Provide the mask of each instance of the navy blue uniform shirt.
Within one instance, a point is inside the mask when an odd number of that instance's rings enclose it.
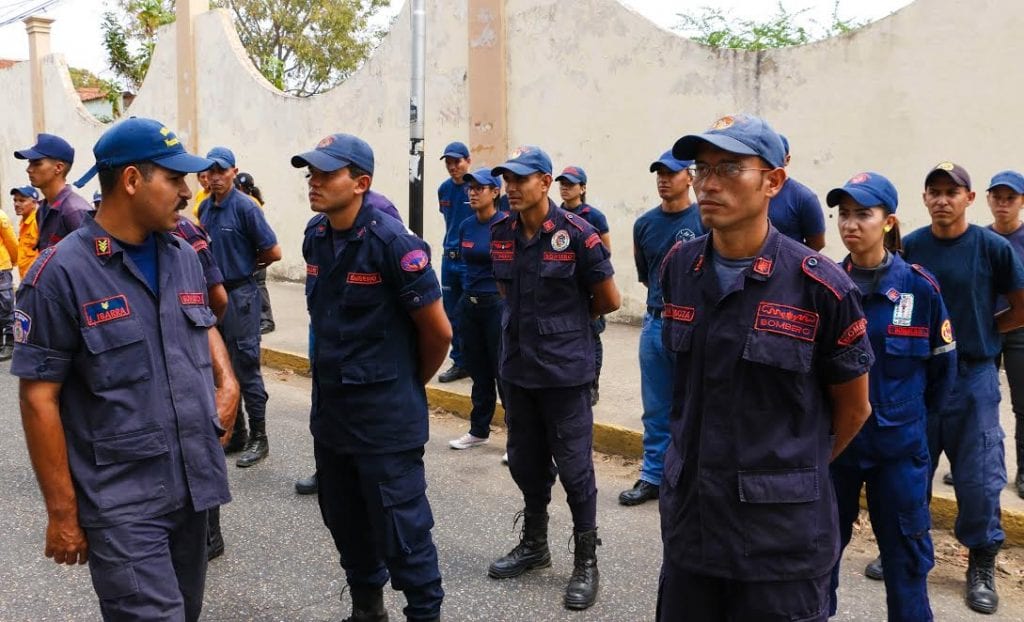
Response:
[[[665,212],[660,205],[649,210],[640,216],[634,224],[633,235],[634,257],[639,281],[648,286],[647,307],[651,310],[660,310],[663,306],[660,272],[663,259],[675,242],[692,240],[704,234],[704,229],[700,219],[699,206],[694,202],[684,210],[677,212]]]
[[[19,287],[16,317],[16,346],[11,372],[20,378],[61,383],[60,412],[67,443],[69,464],[77,497],[80,524],[89,529],[160,516],[190,504],[198,512],[230,501],[224,456],[217,437],[220,429],[215,406],[208,331],[217,321],[207,305],[206,288],[201,266],[192,248],[178,237],[163,233],[155,234],[160,278],[159,297],[154,294],[119,244],[91,218],[82,227],[40,255]]]
[[[507,213],[498,211],[487,222],[480,222],[475,214],[464,220],[459,229],[459,234],[461,257],[466,266],[466,270],[462,277],[464,293],[470,295],[492,295],[498,293],[496,282],[494,278],[492,262],[490,254],[490,233],[492,225],[509,217]]]
[[[37,245],[37,250],[43,250],[58,243],[62,239],[81,226],[88,216],[94,209],[92,205],[73,191],[71,185],[66,185],[58,194],[52,204],[45,199],[40,202],[38,209],[38,221],[39,233]]]
[[[210,238],[203,228],[186,218],[181,217],[172,233],[185,240],[195,250],[203,268],[207,289],[224,282],[224,278],[210,249]]]
[[[416,328],[410,314],[441,298],[441,290],[430,260],[427,243],[407,231],[399,221],[363,204],[351,230],[342,233],[344,241],[336,255],[334,236],[326,215],[316,215],[304,230],[303,255],[307,264],[306,293],[314,340],[312,360],[313,386],[310,430],[315,440],[338,453],[364,454],[398,452],[424,445],[428,436],[428,416],[425,389],[420,379]]]
[[[233,187],[220,204],[215,203],[215,196],[211,195],[200,204],[199,211],[201,224],[212,240],[211,250],[226,282],[251,277],[256,268],[256,258],[259,251],[268,249],[277,244],[277,238],[269,226],[261,209],[253,200]]]
[[[606,216],[598,209],[586,203],[582,203],[574,209],[567,208],[564,203],[559,207],[577,216],[581,217],[594,227],[600,234],[604,234],[609,233],[609,225]]]
[[[438,191],[439,210],[443,215],[445,223],[445,233],[443,243],[444,251],[457,251],[459,243],[459,227],[464,220],[474,214],[469,206],[468,187],[467,183],[457,184],[450,178],[440,184]]]
[[[809,237],[825,233],[824,213],[819,200],[813,191],[803,184],[792,178],[787,178],[779,193],[769,201],[769,217],[773,226],[786,236],[799,242],[803,242]]]
[[[747,581],[803,580],[823,575],[831,569],[839,554],[838,516],[829,471],[832,413],[828,385],[843,384],[868,372],[873,359],[857,289],[836,263],[770,228],[766,241],[741,279],[722,292],[712,260],[712,235],[675,245],[665,258],[662,284],[665,299],[663,333],[665,348],[676,355],[670,420],[671,442],[666,453],[661,508],[664,550],[677,568],[698,574]]]
[[[492,226],[491,251],[495,278],[504,286],[506,303],[502,313],[502,342],[499,372],[502,379],[526,388],[563,387],[583,385],[592,381],[595,375],[594,340],[590,325],[590,287],[613,276],[613,271],[608,252],[595,229],[582,219],[549,203],[548,216],[532,240],[525,240],[516,214]]]
[[[994,316],[996,311],[997,297],[1024,288],[1024,267],[1008,241],[990,230],[971,224],[965,233],[954,239],[941,239],[934,236],[929,226],[919,228],[903,239],[906,260],[924,266],[937,278],[942,288],[943,297],[956,333],[958,355],[961,360],[974,360],[994,358],[1001,350],[1002,344]]]

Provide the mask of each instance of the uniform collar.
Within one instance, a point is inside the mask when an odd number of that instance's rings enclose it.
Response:
[[[891,253],[891,263],[880,276],[874,293],[880,294],[894,303],[899,301],[899,293],[906,293],[907,286],[906,278],[909,267],[898,253]],[[843,261],[842,265],[847,274],[854,268],[849,254]]]
[[[760,250],[754,257],[746,277],[761,281],[766,281],[773,275],[776,265],[777,257],[781,243],[781,235],[775,227],[769,223],[768,234]],[[708,254],[713,251],[712,241],[713,235],[713,230],[704,239],[700,253],[695,257],[690,270],[695,273],[701,272],[708,266]]]
[[[214,193],[210,192],[208,196],[212,205],[217,208],[222,208],[231,203],[237,198],[235,194],[240,194],[236,187],[232,187],[219,204]]]
[[[72,189],[70,185],[66,184],[57,195],[52,203],[45,198],[39,204],[36,211],[45,204],[47,210],[58,210],[62,204],[68,197],[71,193]]]
[[[20,222],[21,226],[29,226],[36,222],[39,209],[38,208],[34,209],[30,215],[26,217],[21,217]]]

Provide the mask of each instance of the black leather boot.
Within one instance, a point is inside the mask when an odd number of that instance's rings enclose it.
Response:
[[[596,601],[599,589],[599,574],[596,555],[596,547],[601,545],[601,541],[597,536],[597,530],[574,534],[575,547],[574,556],[574,569],[565,591],[564,604],[566,608],[576,610],[583,610],[592,606]]]
[[[225,546],[220,526],[220,505],[207,510],[207,522],[208,526],[207,541],[207,557],[208,561],[216,558],[224,554]]]
[[[884,579],[884,570],[881,556],[880,555],[866,565],[864,573],[867,578],[880,581]]]
[[[988,547],[971,549],[969,556],[969,563],[966,575],[966,601],[969,608],[980,613],[991,614],[996,612],[999,601],[995,586],[995,560],[1001,544],[996,544]]]
[[[232,436],[228,442],[224,447],[225,454],[237,453],[243,451],[248,441],[248,431],[246,427],[245,413],[240,410],[236,415]]]
[[[269,445],[267,436],[265,430],[265,420],[255,420],[251,422],[251,433],[244,450],[236,462],[237,467],[245,468],[255,465],[266,457],[269,453]]]
[[[389,622],[389,617],[383,601],[383,588],[352,587],[351,591],[352,603],[352,615],[341,622]]]
[[[519,544],[505,556],[493,562],[489,567],[488,576],[494,579],[502,579],[516,577],[529,570],[549,567],[551,563],[550,554],[547,540],[548,516],[547,512],[532,514],[525,511],[517,515],[516,520],[523,516],[523,527]]]

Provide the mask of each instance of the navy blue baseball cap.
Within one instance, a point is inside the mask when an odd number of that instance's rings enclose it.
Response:
[[[965,187],[969,192],[971,189],[971,178],[965,168],[958,164],[948,161],[942,161],[930,170],[926,176],[925,183],[925,188],[936,175],[944,174],[949,177],[956,185]]]
[[[587,176],[583,168],[578,166],[566,166],[559,176],[554,180],[557,181],[566,180],[573,184],[581,184],[585,185],[587,182]]]
[[[843,196],[848,196],[861,206],[868,207],[882,206],[890,213],[895,213],[898,205],[898,193],[894,185],[884,176],[875,172],[863,172],[852,177],[842,187],[833,189],[827,194],[826,201],[828,206],[833,207],[839,204]]]
[[[464,174],[462,178],[464,183],[467,183],[473,181],[483,186],[492,186],[499,189],[501,188],[501,178],[493,175],[489,169],[485,168],[481,168],[472,172]]]
[[[347,166],[352,165],[367,172],[372,175],[374,171],[374,157],[373,150],[367,142],[353,135],[342,133],[336,133],[322,139],[317,145],[315,149],[292,157],[291,161],[292,167],[299,168],[310,166],[325,172],[332,172]]]
[[[23,160],[36,160],[44,158],[50,158],[70,163],[74,163],[74,158],[75,150],[69,143],[59,136],[45,133],[41,133],[37,135],[37,143],[31,147],[14,152],[15,158]]]
[[[207,169],[213,164],[210,160],[188,153],[175,133],[158,121],[140,117],[131,117],[113,125],[103,133],[92,149],[96,162],[74,185],[80,188],[93,178],[99,170],[108,170],[134,163],[151,162],[169,170],[181,173],[197,173]]]
[[[743,155],[759,156],[773,167],[780,168],[784,166],[786,150],[781,138],[764,119],[749,115],[739,114],[723,117],[715,122],[705,133],[682,136],[673,146],[673,156],[678,159],[694,159],[700,146],[707,143],[728,152]]]
[[[786,136],[782,134],[778,134],[783,144],[784,150],[787,155],[790,153],[790,147],[789,142]]]
[[[1011,170],[1006,170],[997,173],[992,178],[987,190],[991,190],[998,186],[1006,186],[1018,194],[1024,194],[1024,175],[1018,172]]]
[[[27,186],[11,188],[10,195],[20,194],[21,195],[36,201],[39,199],[38,191],[33,187],[29,185]]]
[[[228,169],[236,167],[236,161],[235,156],[230,149],[222,146],[216,146],[207,153],[206,158],[212,161],[214,165],[218,166],[222,169]]]
[[[693,160],[676,159],[673,155],[673,151],[670,149],[662,154],[659,159],[651,163],[649,169],[650,172],[656,172],[659,167],[664,167],[675,173],[681,170],[688,168],[694,164]]]
[[[447,157],[462,158],[470,158],[470,153],[468,148],[464,143],[457,141],[450,143],[446,146],[442,155],[439,159],[443,159]]]
[[[505,163],[491,169],[492,175],[501,175],[505,170],[516,175],[525,176],[537,172],[548,174],[552,174],[552,165],[550,157],[539,147],[531,145],[525,145],[516,148]]]

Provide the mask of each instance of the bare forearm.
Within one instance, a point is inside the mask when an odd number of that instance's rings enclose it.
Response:
[[[857,378],[841,385],[833,385],[829,387],[832,399],[833,414],[832,419],[832,431],[835,438],[831,457],[832,461],[841,454],[859,431],[871,413],[870,402],[868,396],[868,376],[865,374]]]
[[[1006,333],[1024,326],[1024,309],[1016,309],[1010,308],[996,315],[997,330],[1001,333]]]
[[[47,511],[52,518],[77,521],[77,503],[69,467],[65,437],[59,413],[59,392],[35,390],[22,381],[20,392],[20,403],[23,428],[32,465],[43,496]]]
[[[215,404],[220,425],[227,432],[222,438],[222,443],[226,443],[230,437],[237,411],[240,389],[232,368],[226,347],[217,329],[212,327],[209,331],[209,342],[215,392]]]
[[[426,384],[431,379],[443,363],[447,354],[451,339],[450,332],[447,337],[436,333],[431,334],[420,332],[418,337],[419,369],[421,383]]]

